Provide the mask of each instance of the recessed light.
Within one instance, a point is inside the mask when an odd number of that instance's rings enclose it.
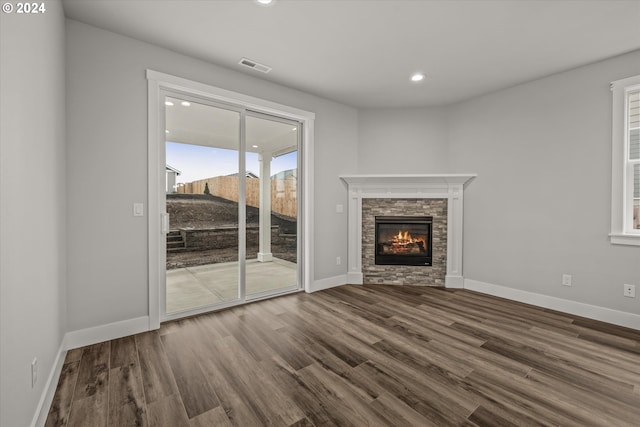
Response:
[[[183,101],[182,100],[181,105],[187,107],[191,105],[191,103],[187,101]]]
[[[258,148],[258,145],[252,145],[252,148]]]
[[[174,104],[173,102],[169,101],[165,101],[165,105],[168,106],[173,106]]]
[[[263,5],[267,5],[272,3],[273,0],[257,0],[257,2]]]
[[[169,130],[165,130],[165,133],[168,134],[171,132]]]
[[[419,82],[425,79],[425,75],[422,73],[416,73],[411,76],[411,81],[415,82]]]

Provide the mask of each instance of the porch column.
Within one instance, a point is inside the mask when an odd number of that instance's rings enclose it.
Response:
[[[270,168],[272,157],[272,152],[264,152],[259,154],[260,170],[260,197],[259,220],[259,251],[257,259],[261,262],[268,262],[272,261],[271,242],[271,177]]]

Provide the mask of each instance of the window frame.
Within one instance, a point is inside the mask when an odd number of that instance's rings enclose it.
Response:
[[[628,99],[629,93],[640,90],[640,75],[611,82],[612,97],[613,101],[612,110],[612,184],[611,207],[611,231],[609,235],[612,244],[632,245],[640,246],[640,230],[633,228],[633,166],[640,161],[629,159],[630,142],[628,136]]]

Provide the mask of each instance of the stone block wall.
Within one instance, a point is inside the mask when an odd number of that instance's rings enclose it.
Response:
[[[363,280],[365,284],[413,285],[428,286],[445,286],[447,246],[447,199],[378,199],[364,198],[362,202],[362,262]],[[395,215],[402,216],[433,216],[432,241],[432,266],[375,265],[375,216],[393,216]]]
[[[237,226],[223,226],[219,227],[196,229],[180,229],[185,245],[185,250],[190,251],[196,251],[218,249],[238,248],[238,235],[239,231]],[[281,232],[280,226],[271,226],[272,235],[271,240],[273,246],[277,245],[295,252],[297,245],[297,234],[285,234]],[[259,242],[259,226],[247,226],[246,230],[247,246],[258,246]]]
[[[238,233],[239,231],[237,226],[220,227],[199,229],[179,229],[185,243],[184,251],[196,251],[220,249],[229,249],[238,248]],[[279,251],[290,252],[295,255],[297,248],[297,235],[282,233],[281,226],[272,226],[271,229],[272,234],[271,238],[272,248],[277,247]],[[247,247],[258,247],[259,243],[259,226],[247,226],[246,230],[247,242]]]
[[[189,251],[197,251],[215,249],[238,248],[238,227],[229,226],[227,227],[222,227],[195,229],[179,229],[185,241],[185,248]],[[258,230],[251,230],[247,229],[247,237],[249,241],[258,238]]]

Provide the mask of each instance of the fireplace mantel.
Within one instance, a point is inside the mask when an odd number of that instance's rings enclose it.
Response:
[[[404,198],[427,199],[447,199],[447,264],[445,282],[446,288],[463,288],[462,258],[463,196],[465,185],[478,175],[474,174],[401,174],[399,175],[345,175],[339,177],[347,184],[349,194],[348,217],[348,270],[347,279],[350,284],[363,284],[362,261],[362,198]]]

